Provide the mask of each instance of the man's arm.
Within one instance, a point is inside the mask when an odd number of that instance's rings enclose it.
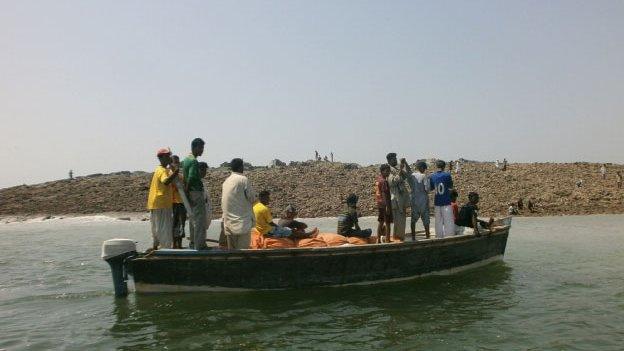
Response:
[[[163,178],[162,180],[163,184],[168,185],[172,183],[173,181],[177,176],[179,172],[179,168],[175,168],[172,173],[168,176]],[[166,175],[166,173],[163,174]]]
[[[355,212],[352,214],[354,221],[354,227],[357,231],[361,230],[359,226],[358,216],[357,212]]]
[[[252,186],[250,181],[247,178],[245,190],[245,195],[248,201],[253,205],[256,201],[256,194]]]
[[[404,159],[406,158],[401,159],[403,160],[405,165],[405,169],[406,175],[411,175],[412,171],[410,165],[409,167],[409,163]]]

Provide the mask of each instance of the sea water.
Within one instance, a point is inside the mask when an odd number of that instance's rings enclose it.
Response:
[[[275,349],[358,350],[379,349],[412,350],[624,350],[624,215],[600,215],[538,218],[514,218],[504,261],[454,275],[422,278],[406,282],[380,285],[265,292],[131,295],[127,298],[115,299],[108,265],[100,259],[101,242],[110,238],[130,238],[138,241],[140,250],[150,245],[149,223],[120,221],[104,218],[78,218],[39,222],[0,224],[0,350],[78,350]],[[306,220],[324,231],[335,229],[336,220],[331,218]],[[362,227],[375,225],[373,217],[362,220]],[[213,223],[209,236],[216,238],[218,224]]]

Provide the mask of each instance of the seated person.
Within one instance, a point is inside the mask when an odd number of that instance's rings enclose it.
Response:
[[[308,228],[307,224],[295,220],[297,213],[296,208],[292,205],[288,205],[285,212],[284,217],[278,221],[278,226],[283,227],[290,228],[293,234],[292,237],[298,239],[315,237],[319,231],[316,227],[311,231],[307,234],[304,230]]]
[[[290,237],[293,233],[291,228],[281,227],[274,223],[271,212],[268,206],[270,202],[270,193],[268,190],[264,190],[259,193],[259,201],[253,206],[253,210],[256,221],[256,225],[255,227],[261,235],[280,238]]]
[[[494,219],[490,217],[489,223],[478,219],[478,207],[479,197],[478,193],[474,192],[470,192],[468,195],[469,202],[461,207],[459,213],[458,218],[455,223],[458,226],[465,227],[469,227],[474,229],[474,234],[478,236],[480,235],[479,229],[487,228],[491,231],[492,226]]]
[[[337,233],[338,234],[348,237],[359,237],[366,238],[370,237],[372,233],[372,229],[366,229],[364,230],[360,229],[358,222],[357,206],[358,198],[356,194],[350,194],[346,200],[347,207],[346,211],[342,214],[338,216],[338,220]]]

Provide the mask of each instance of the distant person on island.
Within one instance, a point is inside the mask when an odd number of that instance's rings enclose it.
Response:
[[[294,205],[289,204],[286,208],[284,215],[285,216],[278,221],[278,226],[283,227],[290,228],[292,231],[292,236],[294,239],[309,238],[314,237],[318,234],[319,230],[315,227],[309,232],[304,231],[309,227],[306,223],[295,220],[297,214],[297,210]]]
[[[495,162],[495,167],[498,171],[500,168],[500,161],[497,159]]]
[[[602,164],[600,168],[600,172],[603,180],[606,180],[606,176],[607,172],[606,164]]]
[[[461,207],[459,213],[459,217],[455,224],[462,227],[468,227],[473,228],[475,236],[480,236],[480,229],[489,229],[491,234],[492,225],[495,219],[490,218],[488,222],[483,221],[478,219],[478,207],[479,197],[478,193],[474,192],[470,192],[468,196],[469,202]]]
[[[508,211],[508,215],[517,215],[519,213],[517,209],[514,205],[513,203],[509,203]]]
[[[324,161],[327,162],[329,162],[329,160],[326,154],[324,157]]]
[[[505,157],[503,160],[502,169],[502,171],[506,171],[507,169],[508,162],[507,161]]]
[[[527,204],[527,208],[531,214],[532,213],[534,212],[534,204],[531,198],[529,198]]]
[[[187,217],[186,209],[180,196],[179,191],[184,191],[184,189],[177,189],[176,185],[172,183],[173,191],[173,204],[172,208],[173,212],[173,225],[172,229],[173,235],[173,249],[182,249],[182,240],[185,236],[185,225]],[[178,155],[172,155],[171,170],[180,169],[180,160]],[[178,174],[181,179],[182,175]]]
[[[189,237],[190,243],[189,247],[198,250],[206,249],[206,232],[207,228],[205,203],[204,198],[204,188],[199,168],[199,163],[197,158],[203,154],[205,142],[199,138],[195,138],[191,144],[191,154],[185,158],[182,164],[186,191],[189,197],[192,213],[189,229]]]
[[[315,150],[315,155],[314,160],[317,161],[320,159],[318,151]]]
[[[519,211],[522,211],[524,208],[523,198],[521,197],[520,197],[517,202],[517,207]]]
[[[167,168],[171,162],[171,151],[167,148],[162,148],[157,151],[157,158],[159,159],[160,165],[156,167],[150,185],[147,204],[147,208],[150,212],[150,219],[153,242],[152,249],[156,250],[159,248],[172,248],[173,244],[172,226],[173,222],[173,213],[172,209],[173,203],[173,188],[171,184],[173,180],[178,174],[179,170],[176,168],[170,172]]]
[[[453,171],[454,163],[454,161],[452,160],[450,160],[448,165],[448,169],[449,173]]]
[[[259,193],[259,201],[253,206],[253,210],[256,221],[256,229],[262,235],[277,238],[285,238],[293,236],[293,231],[287,227],[282,227],[273,222],[272,212],[268,206],[271,202],[269,190],[264,190]]]
[[[462,166],[460,160],[457,160],[455,166],[455,173],[458,175],[460,175]]]
[[[408,179],[409,184],[411,188],[411,195],[410,199],[411,205],[411,221],[410,225],[412,240],[416,241],[415,225],[419,218],[421,219],[425,230],[426,239],[430,239],[430,222],[429,199],[428,193],[431,191],[431,186],[429,178],[426,174],[427,164],[423,160],[416,163],[416,171],[412,173]]]
[[[453,187],[453,182],[450,174],[444,171],[446,165],[443,160],[439,160],[435,163],[438,169],[430,178],[435,193],[434,200],[436,238],[443,238],[455,234],[455,227],[451,203],[450,192]]]
[[[622,188],[622,184],[623,178],[621,172],[622,171],[618,171],[617,170],[616,175],[617,188],[620,189]]]
[[[332,164],[334,161],[334,156],[333,152],[330,152],[330,157]]]
[[[583,180],[581,179],[576,182],[576,186],[577,188],[581,188],[583,185]]]
[[[372,233],[372,229],[362,229],[359,227],[358,218],[357,207],[358,197],[354,194],[350,194],[346,200],[347,209],[344,213],[338,216],[337,234],[342,235],[348,237],[357,237],[366,238],[370,237]]]
[[[377,178],[375,184],[375,193],[376,203],[378,210],[378,224],[377,235],[380,240],[383,236],[388,243],[390,241],[391,225],[393,222],[391,196],[388,180],[391,170],[390,166],[387,164],[382,164],[380,167],[380,174]]]
[[[69,180],[73,180],[73,172],[70,168],[69,173]]]
[[[223,213],[222,218],[223,228],[226,244],[229,249],[246,249],[250,247],[251,238],[250,234],[251,230],[255,225],[256,221],[253,209],[253,205],[256,200],[256,195],[248,178],[243,175],[244,169],[244,164],[243,160],[239,158],[235,158],[230,162],[231,173],[222,184],[222,191],[221,206]]]
[[[396,153],[389,153],[386,158],[389,166],[391,167],[391,172],[388,178],[388,181],[390,188],[392,208],[393,228],[392,234],[395,240],[403,241],[405,236],[406,226],[406,215],[407,209],[410,205],[410,193],[408,189],[407,180],[411,173],[411,169],[403,157],[398,165]]]

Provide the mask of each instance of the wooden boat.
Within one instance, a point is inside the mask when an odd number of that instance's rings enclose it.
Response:
[[[190,250],[161,250],[140,254],[127,250],[124,254],[105,258],[111,265],[116,288],[116,294],[121,296],[126,294],[124,279],[129,275],[133,279],[136,292],[231,291],[266,289],[282,289],[379,283],[406,280],[433,274],[448,274],[480,266],[503,258],[510,229],[510,220],[501,219],[491,233],[486,232],[478,236],[467,234],[438,239],[428,239],[399,243],[375,244],[314,248],[297,248],[262,250],[223,250],[216,248],[202,251]]]

